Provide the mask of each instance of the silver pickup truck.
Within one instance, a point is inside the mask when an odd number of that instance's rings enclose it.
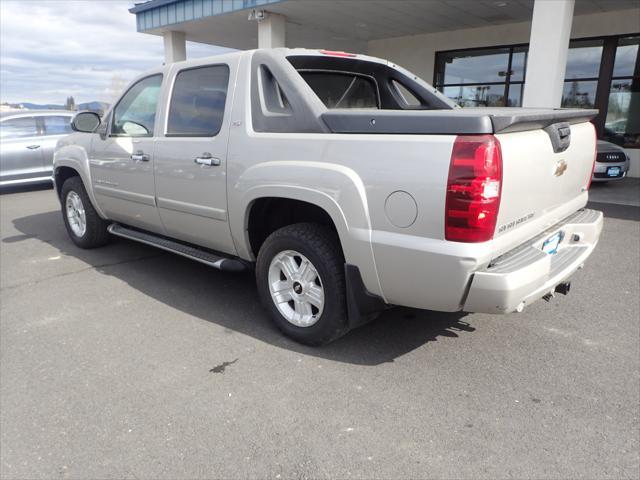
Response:
[[[603,220],[602,213],[585,209],[596,150],[593,110],[491,108],[463,110],[415,75],[385,60],[341,52],[294,49],[275,49],[237,52],[209,58],[176,63],[152,70],[134,81],[103,119],[87,111],[77,115],[72,123],[75,133],[60,141],[55,154],[54,178],[66,227],[73,242],[84,249],[102,246],[113,235],[135,240],[194,259],[221,270],[238,271],[254,268],[261,300],[278,327],[293,339],[310,344],[325,344],[370,319],[391,304],[442,311],[511,313],[555,292],[568,293],[570,276],[584,264],[598,242]]]

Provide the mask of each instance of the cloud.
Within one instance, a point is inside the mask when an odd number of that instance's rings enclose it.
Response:
[[[134,2],[118,0],[33,1],[1,0],[0,5],[0,101],[5,102],[63,103],[68,95],[73,95],[77,103],[96,100],[109,102],[114,99],[113,85],[121,86],[148,69],[161,64],[164,58],[162,37],[136,32],[135,16],[127,12]],[[192,58],[216,54],[226,49],[213,46],[187,43],[188,57]]]

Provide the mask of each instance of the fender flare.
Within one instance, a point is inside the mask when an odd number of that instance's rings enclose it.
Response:
[[[239,256],[247,260],[255,260],[250,247],[248,232],[248,225],[251,208],[256,200],[263,198],[282,198],[302,201],[313,204],[323,209],[332,220],[336,228],[347,264],[357,266],[361,272],[364,284],[370,293],[382,296],[371,243],[371,225],[365,188],[361,178],[349,167],[329,163],[301,161],[274,161],[258,164],[245,171],[228,193],[229,199],[229,213],[231,233]]]
[[[108,219],[100,207],[96,200],[92,186],[91,175],[89,165],[89,159],[85,148],[77,144],[61,145],[54,153],[54,169],[53,173],[54,179],[54,186],[57,192],[57,186],[55,179],[58,169],[62,167],[67,167],[76,171],[80,177],[87,193],[93,206],[100,217],[106,220]],[[60,192],[58,192],[58,199]]]

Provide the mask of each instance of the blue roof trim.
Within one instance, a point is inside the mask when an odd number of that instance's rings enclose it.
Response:
[[[151,0],[145,3],[137,4],[128,11],[136,15],[137,31],[141,32],[147,30],[158,28],[182,22],[197,20],[207,17],[220,15],[246,9],[251,9],[280,2],[284,0]]]

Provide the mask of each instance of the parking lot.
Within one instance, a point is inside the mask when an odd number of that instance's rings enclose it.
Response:
[[[504,316],[450,314],[404,309],[391,310],[372,323],[323,348],[303,347],[276,332],[259,304],[252,276],[224,273],[159,250],[122,240],[98,250],[79,250],[68,240],[52,189],[8,192],[1,196],[0,450],[2,478],[360,478],[637,478],[640,474],[640,206],[607,203],[616,187],[594,185],[595,208],[604,209],[606,218],[601,242],[584,269],[574,277],[571,295],[538,302],[521,313]]]

